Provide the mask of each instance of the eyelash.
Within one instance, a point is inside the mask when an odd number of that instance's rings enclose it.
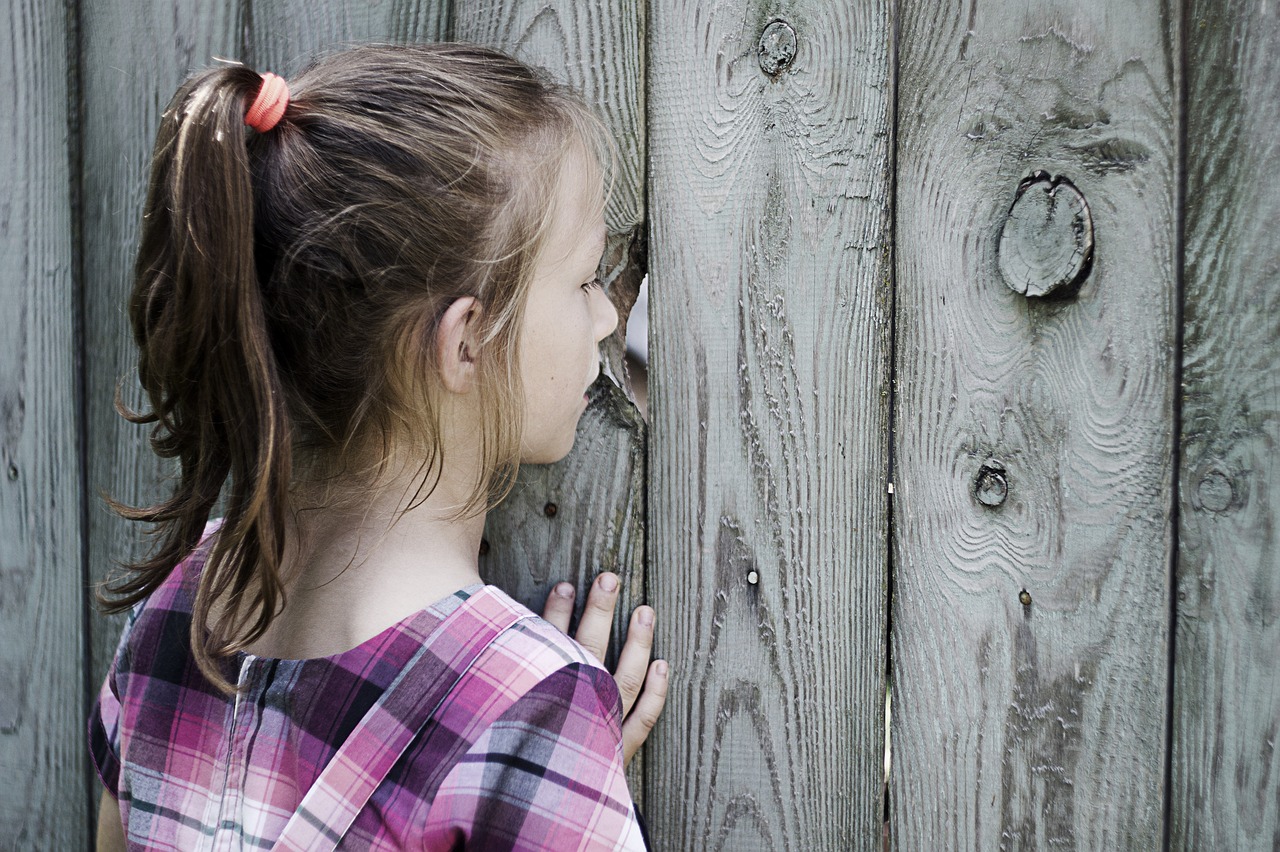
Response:
[[[582,285],[582,289],[585,291],[589,291],[594,288],[602,287],[602,280],[597,276]]]

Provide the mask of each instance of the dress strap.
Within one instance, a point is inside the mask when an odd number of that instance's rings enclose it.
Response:
[[[437,627],[339,748],[300,803],[272,848],[281,852],[328,852],[336,847],[382,781],[478,657],[503,632],[533,614],[512,605],[507,597],[488,585],[468,598]]]

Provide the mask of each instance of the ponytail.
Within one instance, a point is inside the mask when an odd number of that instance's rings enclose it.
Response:
[[[226,488],[224,520],[199,580],[191,627],[192,652],[201,670],[218,688],[230,689],[229,681],[214,661],[260,638],[283,602],[284,513],[291,474],[291,424],[269,335],[255,257],[254,202],[245,114],[246,102],[262,86],[262,78],[246,68],[235,66],[211,70],[192,77],[177,93],[162,118],[154,151],[129,315],[140,354],[138,375],[151,407],[146,413],[129,410],[116,392],[116,409],[133,424],[152,424],[150,444],[159,456],[178,460],[179,477],[170,498],[150,507],[111,506],[127,519],[155,524],[160,546],[149,558],[126,566],[130,575],[106,586],[105,609],[119,613],[148,596],[198,543],[218,498]]]

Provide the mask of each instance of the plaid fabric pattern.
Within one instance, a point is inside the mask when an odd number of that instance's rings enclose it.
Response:
[[[130,848],[183,850],[269,850],[314,782],[371,707],[421,649],[437,656],[436,665],[457,683],[422,732],[415,737],[354,820],[338,849],[527,850],[645,849],[623,773],[619,699],[614,679],[568,638],[494,588],[475,586],[437,603],[341,655],[303,660],[279,660],[241,654],[226,661],[224,674],[242,689],[231,698],[216,692],[200,674],[189,651],[188,633],[196,584],[206,551],[203,547],[177,567],[166,582],[131,615],[90,722],[90,749],[104,785],[118,798]],[[450,667],[465,636],[455,633],[461,603],[481,589],[525,618],[498,636],[464,672]]]

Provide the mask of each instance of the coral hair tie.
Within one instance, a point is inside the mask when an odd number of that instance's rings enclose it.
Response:
[[[268,72],[262,76],[262,84],[256,96],[245,115],[245,124],[262,134],[270,131],[282,117],[289,102],[289,91],[286,81],[276,74]]]

